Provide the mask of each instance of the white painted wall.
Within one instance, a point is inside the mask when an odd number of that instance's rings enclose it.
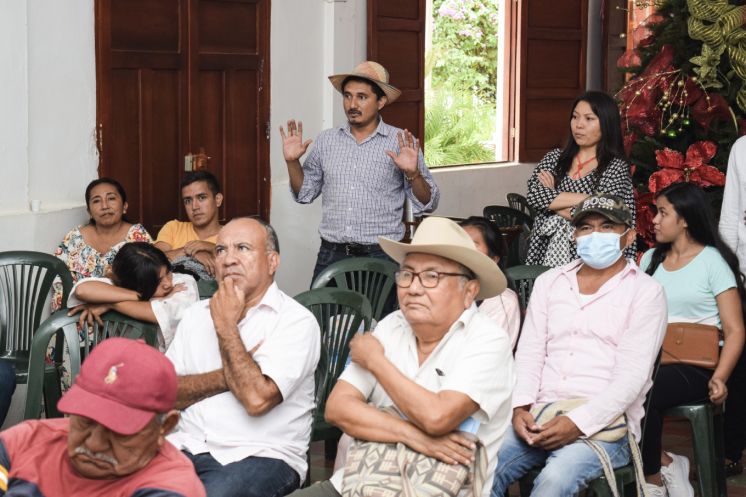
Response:
[[[511,193],[517,193],[526,196],[527,182],[537,163],[503,163],[479,166],[436,168],[431,170],[434,178],[441,191],[441,197],[436,214],[457,217],[481,216],[485,205],[507,205],[506,194]]]
[[[68,0],[61,2],[50,0],[18,0],[0,5],[0,151],[3,160],[0,167],[3,179],[3,194],[0,198],[0,231],[7,234],[0,239],[0,250],[22,249],[52,252],[66,233],[74,226],[87,220],[83,196],[85,185],[95,178],[98,161],[92,135],[95,127],[95,74],[93,1],[89,0]],[[33,199],[41,200],[41,213],[31,213],[29,203]]]
[[[289,118],[303,121],[304,139],[314,139],[324,129],[340,125],[345,119],[341,96],[327,79],[328,75],[350,72],[357,64],[366,60],[366,43],[367,29],[365,0],[348,0],[344,2],[299,2],[291,0],[273,0],[272,5],[271,60],[272,76],[272,93],[271,112],[272,132],[270,154],[272,185],[271,221],[277,231],[281,246],[281,262],[277,277],[279,287],[291,296],[309,289],[320,242],[318,230],[322,215],[320,198],[310,205],[296,204],[290,195],[287,168],[283,156],[279,125],[285,126]]]

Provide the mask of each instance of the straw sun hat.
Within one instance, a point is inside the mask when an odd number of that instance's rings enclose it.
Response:
[[[347,77],[357,77],[366,79],[379,86],[384,92],[387,97],[387,105],[392,103],[401,95],[401,91],[389,84],[389,74],[383,66],[375,62],[367,61],[356,66],[352,73],[329,76],[329,79],[336,90],[343,94],[342,84]]]
[[[487,256],[478,251],[473,241],[466,231],[451,220],[445,218],[429,217],[423,221],[417,229],[411,244],[400,243],[383,237],[378,238],[381,247],[391,258],[400,263],[411,253],[423,253],[443,257],[459,263],[470,269],[476,276],[480,284],[480,290],[475,300],[482,300],[499,295],[507,288],[507,282],[505,276],[495,262]]]

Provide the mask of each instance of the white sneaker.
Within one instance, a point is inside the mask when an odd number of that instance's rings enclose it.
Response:
[[[665,485],[660,487],[654,484],[650,483],[646,483],[648,495],[651,497],[668,497],[668,493],[666,489]]]
[[[689,481],[689,460],[685,457],[666,452],[674,461],[667,467],[661,467],[661,476],[664,484],[670,497],[694,497],[694,490]]]

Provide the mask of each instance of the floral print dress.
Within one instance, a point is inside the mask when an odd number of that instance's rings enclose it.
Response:
[[[111,248],[109,252],[102,254],[92,247],[88,246],[84,241],[80,231],[81,226],[75,228],[66,235],[54,255],[66,264],[72,275],[74,283],[84,278],[94,277],[101,278],[109,271],[114,258],[119,249],[126,243],[141,242],[154,243],[152,238],[141,224],[135,224],[129,230],[124,241]],[[66,305],[62,300],[63,289],[61,281],[58,276],[53,283],[52,314]],[[64,350],[64,363],[62,375],[63,379],[63,392],[70,386],[69,352]],[[47,362],[53,362],[55,351],[53,340],[47,350]],[[79,330],[81,343],[83,343],[82,330]]]

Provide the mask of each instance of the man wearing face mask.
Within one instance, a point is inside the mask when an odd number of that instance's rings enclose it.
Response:
[[[532,496],[575,496],[593,480],[605,474],[599,457],[589,445],[575,442],[591,437],[608,427],[622,414],[626,415],[629,432],[616,442],[599,442],[614,469],[629,464],[631,455],[630,444],[640,440],[645,396],[652,385],[652,371],[665,334],[667,319],[667,303],[662,285],[640,270],[634,260],[623,258],[623,250],[635,240],[631,213],[620,197],[599,193],[579,203],[571,220],[580,260],[550,270],[536,280],[516,354],[517,383],[513,393],[513,430],[509,430],[501,447],[491,497],[503,497],[509,485],[518,480],[534,467],[544,467],[534,483]],[[535,405],[582,398],[588,402],[541,425],[537,424],[531,413]]]

